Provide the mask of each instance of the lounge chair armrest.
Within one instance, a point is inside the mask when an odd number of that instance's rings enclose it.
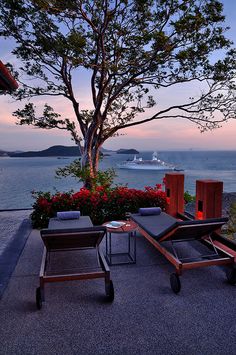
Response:
[[[104,271],[109,272],[110,272],[110,269],[108,265],[104,255],[100,248],[98,246],[98,253],[99,259],[104,270]]]
[[[187,212],[181,213],[178,212],[177,214],[177,218],[181,218],[183,220],[193,220],[194,218],[194,216]]]

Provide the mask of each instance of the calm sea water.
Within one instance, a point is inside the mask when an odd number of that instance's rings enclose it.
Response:
[[[31,208],[33,201],[31,194],[31,190],[42,191],[62,191],[77,190],[82,186],[73,178],[55,179],[55,170],[59,167],[67,165],[75,159],[73,158],[61,159],[49,157],[46,158],[0,158],[0,209],[27,208]],[[185,189],[194,195],[195,191],[195,181],[198,179],[214,179],[224,182],[224,192],[236,192],[236,151],[169,151],[167,152],[159,152],[159,158],[173,164],[184,170],[185,178]],[[109,156],[105,156],[100,165],[101,169],[106,169],[113,166],[116,170],[117,176],[114,183],[122,184],[126,184],[130,187],[142,189],[146,186],[153,186],[157,183],[161,183],[165,173],[156,171],[135,171],[116,168],[116,164],[127,159],[133,159],[133,155],[124,155],[113,153]],[[143,152],[138,155],[144,159],[151,159],[152,152]]]

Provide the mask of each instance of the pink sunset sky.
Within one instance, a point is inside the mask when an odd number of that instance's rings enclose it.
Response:
[[[232,120],[226,123],[219,129],[201,134],[196,125],[186,120],[174,119],[167,119],[169,120],[155,121],[144,125],[140,125],[120,132],[122,135],[118,137],[112,138],[105,143],[104,148],[110,149],[129,148],[135,148],[139,150],[184,150],[188,149],[219,150],[236,150],[236,120]],[[68,133],[63,131],[53,130],[47,131],[24,126],[17,126],[15,123],[15,118],[11,115],[13,111],[20,107],[18,102],[14,102],[11,97],[2,95],[0,98],[0,149],[9,151],[18,150],[38,150],[47,148],[53,145],[74,145]],[[184,98],[190,96],[189,88],[179,87],[164,93],[160,93],[157,97],[157,108],[163,108],[177,102],[183,102]],[[231,27],[226,36],[235,42],[236,34],[236,1],[232,0],[224,0],[224,12],[226,16],[225,24]],[[51,98],[43,97],[37,100],[37,105],[42,106],[46,102],[54,107],[56,111],[69,118],[73,118],[73,113],[70,106],[67,102],[63,102],[61,98],[51,101]],[[16,58],[11,54],[12,42],[0,40],[0,58],[3,63],[10,62],[15,65],[19,64]],[[81,85],[78,89],[78,95],[81,109],[85,109],[90,108],[90,96],[89,91],[83,83],[86,79],[82,73]],[[200,89],[197,87],[190,87],[195,92]],[[145,117],[149,116],[148,112]]]

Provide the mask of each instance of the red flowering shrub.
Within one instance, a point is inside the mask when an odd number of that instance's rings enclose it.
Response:
[[[117,219],[124,219],[127,212],[136,213],[140,207],[146,207],[159,206],[163,209],[165,209],[166,203],[166,194],[161,189],[161,185],[157,184],[154,188],[146,186],[144,190],[130,189],[126,187],[118,187],[109,189],[99,186],[93,191],[83,188],[77,192],[57,193],[53,196],[48,192],[34,192],[33,195],[36,200],[33,206],[34,211],[31,216],[33,225],[36,228],[40,228],[47,227],[49,218],[54,217],[58,211],[80,210],[82,215],[89,215],[95,225],[104,223],[106,221]]]

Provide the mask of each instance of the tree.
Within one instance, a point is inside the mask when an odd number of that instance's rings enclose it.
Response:
[[[196,123],[203,130],[219,127],[221,123],[235,117],[234,79],[235,75],[235,51],[231,43],[225,36],[223,5],[217,0],[78,0],[2,0],[0,6],[0,36],[13,37],[17,43],[13,52],[21,61],[23,66],[18,70],[34,80],[26,81],[18,74],[18,80],[22,85],[15,95],[16,100],[32,99],[38,96],[61,96],[70,102],[74,111],[74,121],[62,116],[46,103],[42,115],[38,114],[35,105],[29,101],[23,109],[19,109],[14,113],[20,125],[25,124],[47,129],[57,128],[68,130],[76,144],[80,145],[82,152],[82,165],[89,168],[91,177],[95,177],[98,166],[100,148],[107,139],[118,134],[121,129],[169,117],[184,118]],[[177,105],[173,104],[163,109],[159,109],[154,99],[160,90],[186,84],[196,82],[203,87],[199,94]],[[90,79],[91,101],[91,110],[86,110],[80,106],[80,99],[77,94],[81,70],[85,70]],[[222,60],[212,55],[219,50]]]

